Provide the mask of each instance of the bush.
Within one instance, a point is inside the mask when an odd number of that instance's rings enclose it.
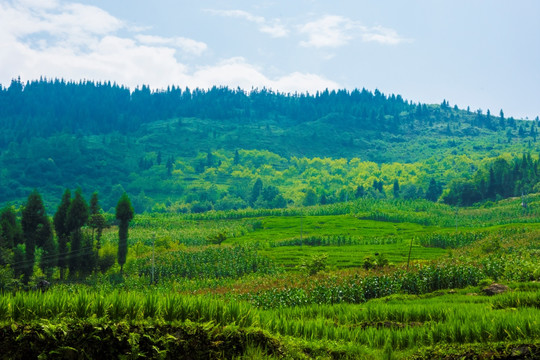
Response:
[[[97,263],[97,268],[100,272],[104,273],[108,271],[115,264],[117,255],[115,247],[109,246],[105,246],[100,249],[98,256]]]
[[[320,255],[313,255],[308,259],[303,261],[303,263],[299,267],[310,276],[314,275],[321,271],[325,270],[327,266],[328,254],[322,254]]]

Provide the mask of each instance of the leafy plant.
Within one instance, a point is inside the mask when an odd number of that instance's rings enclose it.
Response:
[[[305,259],[299,267],[304,272],[308,275],[311,276],[323,271],[327,268],[328,254],[319,254],[317,255],[312,255],[309,259]]]

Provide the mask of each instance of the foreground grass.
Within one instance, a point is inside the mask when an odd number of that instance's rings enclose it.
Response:
[[[420,296],[396,295],[369,301],[363,304],[316,305],[268,310],[261,310],[247,303],[236,301],[225,301],[215,297],[191,296],[169,293],[125,291],[97,292],[80,288],[73,292],[64,289],[52,290],[46,293],[18,293],[14,295],[5,294],[0,297],[0,327],[3,358],[31,358],[55,354],[61,358],[99,355],[93,344],[98,341],[101,349],[113,357],[123,355],[133,358],[184,358],[187,353],[211,359],[252,357],[267,358],[402,358],[412,356],[419,358],[435,357],[444,349],[451,349],[457,354],[474,349],[480,352],[495,348],[502,342],[525,351],[524,344],[538,348],[540,337],[540,298],[538,285],[534,283],[512,283],[513,292],[491,297],[480,295],[480,287],[475,287],[454,291],[441,291]]]

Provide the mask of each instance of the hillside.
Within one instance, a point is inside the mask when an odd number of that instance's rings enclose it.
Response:
[[[254,207],[258,197],[252,190],[257,178],[263,179],[263,189],[269,188],[266,203],[277,202],[269,207],[303,204],[310,189],[316,193],[318,202],[347,200],[360,186],[367,190],[377,181],[382,183],[381,197],[391,194],[395,180],[414,197],[422,197],[433,177],[443,189],[455,178],[468,177],[489,160],[501,155],[536,152],[537,121],[521,121],[480,111],[472,112],[450,107],[446,100],[440,105],[415,104],[397,95],[385,95],[377,90],[327,91],[315,94],[280,94],[265,89],[246,92],[239,89],[215,88],[207,90],[174,87],[155,92],[144,86],[133,91],[115,84],[86,82],[74,83],[57,80],[42,80],[25,83],[15,80],[0,92],[0,203],[21,203],[34,187],[41,192],[49,209],[55,209],[64,189],[81,187],[85,192],[99,191],[106,210],[113,206],[124,189],[133,197],[137,212],[152,210],[185,211]]]

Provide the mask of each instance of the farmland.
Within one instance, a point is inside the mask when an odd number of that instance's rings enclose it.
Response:
[[[535,358],[540,354],[540,285],[540,232],[535,204],[537,199],[532,196],[530,208],[524,213],[518,199],[503,200],[488,207],[461,208],[457,213],[453,207],[422,201],[366,201],[362,199],[341,204],[279,210],[245,210],[196,214],[149,214],[136,216],[131,225],[128,258],[122,275],[116,265],[103,272],[97,271],[85,280],[64,280],[55,282],[47,292],[8,290],[0,296],[0,331],[4,358],[60,357],[77,358],[106,356],[136,358],[204,358],[292,358],[441,359],[470,357]],[[100,256],[116,248],[118,230],[113,226],[104,231]],[[482,290],[494,282],[508,286],[509,292],[488,297]]]

